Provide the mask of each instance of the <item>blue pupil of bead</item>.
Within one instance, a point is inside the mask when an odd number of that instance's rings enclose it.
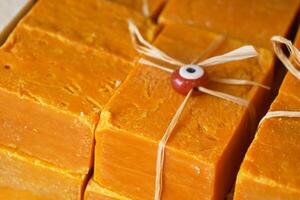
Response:
[[[190,73],[195,73],[197,71],[195,69],[191,68],[187,68],[186,71]]]

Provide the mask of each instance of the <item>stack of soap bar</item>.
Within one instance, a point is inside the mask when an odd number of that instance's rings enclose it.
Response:
[[[33,3],[33,0],[1,0],[0,3],[0,45],[2,44],[11,30],[16,24],[18,21],[20,17],[22,17]]]
[[[127,21],[123,18],[122,27],[117,26],[113,29],[99,25],[97,19],[93,18],[95,13],[101,13],[101,0],[91,0],[80,3],[76,1],[59,1],[55,5],[61,16],[65,13],[64,19],[56,18],[56,13],[52,12],[49,1],[41,0],[21,23],[17,27],[0,51],[0,167],[0,197],[7,200],[20,198],[33,199],[54,199],[75,200],[81,198],[87,175],[92,167],[93,159],[94,130],[99,120],[99,113],[131,69],[132,64],[126,60],[116,50],[108,51],[108,44],[98,43],[97,47],[78,35],[86,33],[80,28],[89,27],[94,33],[94,41],[103,41],[111,39],[110,43],[115,44],[120,41],[120,48],[128,48],[131,43],[130,37],[127,42],[121,37],[128,36]],[[146,29],[147,25],[143,26],[144,21],[152,27],[147,20],[126,7],[112,5],[115,10],[128,11],[140,25]],[[109,38],[109,30],[114,34],[116,30],[122,35]],[[55,30],[62,30],[67,27],[72,29],[58,34]],[[76,10],[85,10],[84,15]],[[43,19],[37,14],[46,14]],[[97,26],[101,27],[105,34],[100,31]],[[134,60],[138,55],[130,55]],[[86,22],[84,18],[92,18]],[[63,20],[67,24],[60,24]],[[76,36],[77,40],[69,35]],[[74,5],[68,7],[67,3]],[[71,11],[74,16],[69,16]],[[83,23],[89,23],[86,27]],[[53,30],[49,30],[50,26]]]
[[[170,83],[170,73],[144,65],[139,65],[128,75],[126,80],[116,92],[101,113],[101,120],[96,132],[94,179],[102,188],[108,188],[112,191],[132,199],[153,199],[154,195],[155,169],[158,144],[178,107],[183,100],[183,96],[174,91]],[[222,199],[231,187],[243,154],[251,137],[250,124],[255,122],[255,116],[250,117],[251,106],[244,107],[206,94],[201,94],[191,97],[167,145],[166,150],[165,164],[163,172],[163,199],[169,200],[180,199]],[[220,35],[183,26],[171,26],[164,28],[155,41],[154,45],[183,62],[190,63],[196,59],[204,59],[204,57],[198,58],[202,54],[208,56],[219,55],[242,46],[243,43],[227,38],[220,47],[211,52],[206,52],[209,46],[219,39]],[[242,61],[225,64],[207,68],[209,76],[216,78],[227,77],[256,81],[268,85],[272,78],[272,57],[270,51],[258,49],[259,57]],[[262,88],[247,86],[233,86],[210,82],[207,87],[241,97],[249,100],[258,113],[265,104],[265,99],[268,92]]]
[[[163,6],[166,2],[168,0],[110,0],[113,2],[119,3],[129,7],[141,13],[146,16],[148,15],[152,17],[156,17]]]
[[[50,1],[46,0],[39,0],[29,15],[23,20],[24,26],[28,26],[28,29],[41,29],[54,37],[67,43],[74,43],[78,45],[100,51],[105,51],[130,61],[135,60],[138,55],[133,47],[128,29],[128,19],[134,20],[142,31],[144,36],[149,40],[152,40],[156,29],[149,19],[145,17],[141,14],[130,9],[125,6],[105,0],[86,0],[83,2],[79,2],[75,0],[54,0]]]
[[[221,1],[217,0],[203,0],[199,1],[195,0],[169,0],[164,10],[160,16],[160,22],[164,24],[187,24],[193,26],[200,27],[226,34],[245,42],[271,49],[270,38],[274,35],[286,35],[290,27],[293,20],[297,14],[300,4],[299,0],[272,0],[268,1],[252,0],[247,1],[237,0],[225,0]]]
[[[238,174],[235,191],[234,199],[239,200],[280,199],[291,200],[300,198],[300,167],[299,169],[300,161],[299,153],[300,151],[300,118],[283,118],[273,118],[267,119],[263,122],[258,131],[255,138],[248,151]],[[270,111],[286,110],[287,111],[300,111],[300,81],[293,76],[292,74],[288,73],[280,89],[279,94],[272,105]],[[300,46],[300,40],[298,40],[298,49]]]

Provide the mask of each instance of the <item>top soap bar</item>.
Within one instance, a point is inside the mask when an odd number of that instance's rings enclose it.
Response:
[[[283,1],[273,0],[266,1],[254,0],[249,0],[245,1],[239,0],[225,0],[221,1],[217,0],[206,0],[202,1],[192,0],[170,0],[161,15],[159,21],[164,24],[176,24],[181,23],[204,28],[214,31],[227,34],[241,40],[255,45],[271,49],[270,38],[274,35],[280,35],[285,36],[290,28],[291,24],[297,13],[300,3],[298,0],[287,0]]]
[[[84,2],[73,0],[39,0],[28,16],[23,21],[24,26],[28,26],[32,29],[41,29],[59,39],[69,43],[76,43],[82,46],[90,48],[99,51],[105,51],[130,61],[136,60],[139,56],[133,47],[128,29],[128,19],[134,20],[142,31],[144,36],[149,40],[153,39],[155,30],[155,26],[151,23],[149,19],[145,17],[140,13],[119,4],[104,0],[85,0]]]

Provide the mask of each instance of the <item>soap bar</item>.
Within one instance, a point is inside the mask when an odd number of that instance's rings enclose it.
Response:
[[[0,44],[2,44],[6,38],[10,31],[11,31],[18,21],[27,11],[30,8],[34,1],[32,0],[1,0],[0,3]]]
[[[130,69],[131,65],[108,54],[102,54],[81,48],[75,45],[63,42],[39,30],[31,30],[20,25],[12,35],[4,46],[1,53],[0,104],[0,118],[3,124],[0,128],[0,144],[12,147],[60,167],[79,173],[87,173],[91,166],[91,154],[93,146],[93,133],[97,123],[99,112],[113,94],[118,85],[126,76]]]
[[[299,175],[300,171],[299,167],[300,161],[299,153],[300,149],[300,118],[282,118],[271,118],[264,121],[256,134],[256,136],[247,153],[237,177],[234,199],[254,200],[263,199],[300,199],[300,180]],[[270,111],[300,111],[300,81],[293,76],[292,74],[288,73],[285,78],[279,91],[279,94],[272,104]],[[297,46],[300,47],[300,42],[298,41]]]
[[[105,0],[87,0],[83,1],[67,0],[55,0],[51,1],[47,0],[39,0],[27,17],[23,19],[23,24],[32,29],[41,29],[59,39],[69,43],[75,43],[78,45],[98,51],[105,51],[119,56],[122,58],[132,61],[139,57],[133,47],[130,35],[128,29],[128,19],[132,19],[140,28],[147,39],[152,40],[156,29],[149,19],[145,17],[140,13],[121,5]]]
[[[300,128],[300,119],[294,118],[271,118],[264,121],[257,133],[255,139],[251,145],[246,155],[238,175],[235,190],[234,199],[256,200],[261,199],[299,199],[300,195],[300,188],[299,169],[300,159],[297,155],[300,150],[299,142],[300,142],[299,132]],[[291,96],[287,96],[282,93],[281,92],[273,103],[271,111],[282,110],[300,111],[300,99],[296,99]]]
[[[21,154],[11,149],[9,149],[2,146],[0,148],[0,199],[11,200],[21,199],[32,200],[55,200],[59,199],[70,200],[80,199],[81,192],[83,189],[86,176],[73,174],[55,167],[29,156]]]
[[[148,17],[157,17],[158,14],[161,9],[166,2],[166,0],[111,0],[112,2],[119,3],[137,11],[141,13],[145,16]]]
[[[139,65],[127,76],[126,81],[122,84],[102,111],[100,123],[96,131],[94,180],[105,187],[133,199],[153,199],[154,195],[155,167],[158,144],[177,109],[185,97],[175,92],[170,83],[170,73],[144,65]],[[163,199],[223,199],[231,187],[242,156],[251,138],[250,127],[251,118],[255,122],[248,114],[250,107],[245,107],[205,94],[201,94],[191,97],[167,145],[163,177]],[[154,45],[170,55],[186,63],[190,63],[200,56],[213,43],[221,36],[209,32],[182,26],[166,26],[155,41]],[[268,50],[258,49],[260,56],[256,58],[207,68],[209,76],[238,78],[256,81],[269,85],[272,78],[272,55]],[[249,100],[259,113],[264,103],[263,99],[267,97],[268,92],[258,87],[225,85],[211,81],[207,87],[241,97]],[[220,47],[210,52],[208,56],[219,55],[242,46],[241,42],[227,38]]]
[[[274,0],[268,1],[252,0],[248,1],[234,0],[225,0],[221,1],[217,0],[206,0],[202,1],[190,0],[169,0],[158,21],[164,24],[186,24],[210,30],[221,33],[227,34],[242,41],[272,50],[270,39],[273,35],[280,35],[285,36],[288,32],[293,20],[296,17],[300,4],[299,0],[290,0],[282,1]]]
[[[120,194],[114,192],[104,187],[100,184],[96,182],[92,179],[90,179],[86,188],[84,196],[84,200],[132,200]]]

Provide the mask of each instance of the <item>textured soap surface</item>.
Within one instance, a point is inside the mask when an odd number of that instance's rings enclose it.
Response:
[[[76,1],[62,1],[52,2],[40,0],[16,28],[2,47],[0,53],[0,149],[7,152],[1,156],[0,168],[6,169],[0,176],[0,193],[4,199],[22,197],[32,199],[80,199],[87,174],[91,170],[93,162],[92,155],[94,140],[94,130],[99,120],[99,113],[129,72],[133,64],[118,53],[117,48],[110,50],[110,44],[114,44],[123,50],[133,48],[128,32],[127,20],[131,15],[139,25],[145,24],[144,28],[153,26],[144,17],[125,7],[107,3],[105,8],[98,1],[86,1],[80,4]],[[104,20],[114,18],[117,24],[106,23],[101,25],[98,20],[99,15]],[[12,154],[18,155],[18,159],[12,161],[10,156]],[[112,9],[116,12],[102,12],[103,8]],[[20,166],[18,172],[14,171],[13,165]],[[140,55],[136,54],[130,54],[132,60]],[[119,30],[119,37],[114,37],[115,30]],[[10,175],[16,177],[10,182]],[[42,166],[34,163],[47,163]],[[92,37],[85,37],[84,33],[88,34]],[[30,177],[24,178],[29,173]],[[84,31],[80,28],[88,28]],[[123,40],[123,34],[127,37]],[[13,164],[7,164],[6,160]]]
[[[34,158],[1,146],[0,151],[0,198],[7,200],[25,199],[28,200],[43,200],[41,199],[50,200],[60,199],[71,200],[80,199],[81,194],[86,176],[77,174],[71,174],[66,171],[43,162]]]
[[[295,118],[281,117],[277,118],[266,119],[261,125],[256,134],[256,136],[247,153],[238,174],[235,192],[235,199],[255,200],[262,199],[300,199],[300,180],[299,176],[300,170],[299,166],[300,162],[299,151],[300,153],[300,118]],[[271,105],[270,111],[300,111],[300,81],[293,76],[292,74],[288,73],[285,78],[279,91],[279,94]],[[295,45],[300,48],[300,42],[298,38]]]
[[[154,192],[155,164],[156,160],[157,144],[175,112],[184,97],[176,93],[170,85],[170,74],[166,72],[147,66],[142,65],[137,67],[130,73],[125,81],[106,106],[101,115],[101,123],[96,132],[95,163],[95,169],[94,173],[95,179],[114,191],[125,195],[131,198],[152,199]],[[239,161],[250,136],[248,125],[250,121],[248,114],[249,107],[245,108],[209,95],[201,94],[190,99],[167,145],[166,158],[163,177],[164,183],[163,198],[168,199],[204,199],[221,198],[230,188]],[[197,58],[210,44],[219,39],[219,35],[183,26],[167,26],[159,35],[154,44],[172,56],[185,62],[190,62]],[[258,49],[260,54],[259,58],[236,62],[208,68],[209,75],[215,77],[226,77],[247,79],[269,84],[271,79],[272,71],[272,56],[267,50]],[[263,104],[262,98],[266,96],[266,91],[257,87],[241,86],[231,86],[210,82],[209,88],[225,92],[248,99],[252,102],[258,112]],[[227,39],[218,49],[205,56],[219,55],[244,45],[236,40]],[[226,121],[222,116],[226,116]]]
[[[3,48],[1,64],[1,71],[2,77],[0,81],[1,93],[1,119],[7,124],[1,127],[1,144],[16,148],[53,164],[74,171],[87,173],[91,164],[91,154],[93,146],[93,132],[98,120],[99,112],[112,95],[118,83],[124,79],[131,68],[130,64],[107,54],[99,54],[58,40],[39,30],[32,30],[19,26]],[[12,106],[16,109],[11,110]]]
[[[109,189],[104,187],[100,184],[94,181],[93,178],[91,178],[88,183],[86,188],[84,196],[84,200],[132,200],[120,194],[114,192]]]
[[[216,0],[206,0],[202,1],[192,0],[170,0],[160,16],[160,22],[164,24],[185,24],[202,28],[226,34],[245,42],[271,49],[272,48],[270,38],[274,35],[280,35],[284,36],[287,34],[294,19],[297,14],[300,4],[299,0],[288,0],[284,1],[272,0],[267,1],[253,0],[244,1],[238,0],[226,0],[222,1]]]
[[[20,17],[24,15],[24,14],[30,6],[31,5],[33,4],[33,0],[1,0],[0,3],[0,44],[4,41],[8,33],[13,27],[17,22]]]
[[[87,48],[98,51],[105,51],[130,61],[136,60],[139,56],[133,47],[130,35],[128,29],[128,19],[132,19],[140,28],[147,39],[152,40],[154,36],[155,27],[148,18],[137,12],[124,6],[105,0],[87,0],[83,1],[65,0],[55,0],[51,1],[45,0],[39,0],[36,4],[32,11],[23,21],[24,25],[28,26],[32,29],[41,29],[52,35],[58,39],[63,40],[68,43],[76,43]]]

